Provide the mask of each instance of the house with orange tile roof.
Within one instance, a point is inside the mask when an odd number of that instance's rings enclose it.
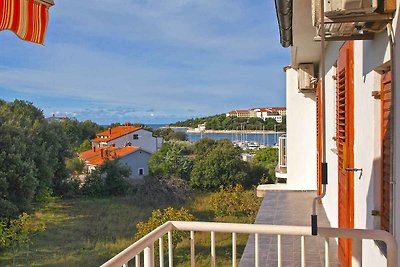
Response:
[[[100,148],[105,147],[110,147],[114,146],[118,148],[122,148],[126,146],[135,146],[139,147],[148,152],[152,153],[156,151],[160,148],[163,143],[163,139],[160,137],[154,137],[151,132],[143,129],[143,128],[130,125],[121,125],[106,130],[97,134],[96,133],[96,138],[92,139],[92,147],[96,147]]]
[[[117,160],[123,165],[128,166],[131,170],[130,180],[138,180],[143,179],[144,175],[148,175],[148,162],[151,156],[151,153],[140,148],[141,147],[133,146],[129,145],[122,148],[117,147],[114,145],[109,147],[94,147],[91,149],[80,153],[79,157],[85,161],[87,168],[88,173],[90,173],[97,168],[102,165],[106,162],[110,160]]]

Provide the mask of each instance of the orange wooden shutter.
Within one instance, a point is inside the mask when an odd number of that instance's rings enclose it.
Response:
[[[354,140],[354,105],[353,107],[354,92],[353,81],[354,83],[353,48],[353,41],[348,41],[344,43],[339,52],[337,72],[336,109],[336,138],[338,153],[338,224],[340,228],[354,228],[354,176],[353,172],[346,171],[346,168],[354,168],[353,146]],[[339,238],[339,246],[338,250],[339,258],[342,266],[351,266],[352,250],[352,246],[351,239],[347,239]]]
[[[316,119],[317,143],[317,191],[318,195],[322,195],[322,171],[321,167],[322,161],[322,130],[322,105],[323,105],[321,97],[321,92],[322,94],[321,88],[322,88],[321,84],[321,80],[320,80],[317,85],[316,98],[316,104],[317,102],[316,111],[316,115],[317,121]]]
[[[392,167],[392,149],[393,139],[391,123],[392,117],[392,100],[391,75],[391,71],[385,72],[382,77],[381,98],[381,160],[381,229],[391,232],[391,189]]]

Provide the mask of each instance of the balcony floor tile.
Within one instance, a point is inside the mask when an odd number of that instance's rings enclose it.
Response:
[[[266,193],[258,213],[255,224],[291,225],[310,226],[310,216],[312,212],[312,201],[316,192],[280,191],[271,191]],[[300,266],[301,255],[300,252],[300,237],[282,236],[282,266]],[[305,252],[306,266],[324,266],[324,239],[317,237],[305,237]],[[266,235],[260,235],[259,239],[260,249],[260,259],[259,257],[260,266],[277,266],[277,240],[276,236]],[[241,267],[254,266],[254,235],[250,235],[239,265]],[[337,246],[334,239],[330,239],[329,243],[330,247],[330,266],[339,266],[337,259]],[[327,217],[322,205],[318,203],[318,220],[319,226],[326,227],[330,227]]]

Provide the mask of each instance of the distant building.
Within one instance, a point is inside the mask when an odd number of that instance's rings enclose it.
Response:
[[[159,137],[154,137],[150,131],[145,130],[140,127],[137,127],[129,125],[124,125],[122,126],[117,126],[96,134],[96,138],[92,139],[92,147],[109,147],[114,146],[120,148],[127,146],[135,146],[139,147],[148,152],[152,153],[156,151],[160,148],[163,143],[163,138]]]
[[[48,117],[44,119],[49,123],[59,122],[63,122],[69,120],[69,118],[67,117],[56,117],[54,113],[51,117]]]
[[[227,113],[226,114],[227,117],[231,116],[234,117],[248,118],[255,117],[255,115],[254,111],[250,110],[234,110]]]
[[[140,180],[149,173],[148,168],[148,162],[152,154],[138,147],[134,146],[128,146],[121,148],[114,146],[110,147],[94,147],[90,150],[85,151],[81,153],[79,157],[85,161],[88,173],[90,173],[98,167],[104,164],[106,161],[118,159],[121,164],[127,166],[131,169],[131,174],[129,179],[134,180]]]
[[[265,120],[269,118],[273,119],[280,123],[282,122],[282,117],[286,115],[286,108],[284,107],[274,107],[270,108],[253,108],[246,110],[234,110],[227,113],[226,114],[227,117],[233,116],[231,117],[251,118],[256,117]]]

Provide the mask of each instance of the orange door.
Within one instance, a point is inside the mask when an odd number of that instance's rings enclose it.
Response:
[[[319,81],[317,85],[316,98],[316,104],[317,102],[316,111],[317,125],[316,129],[317,135],[317,191],[318,195],[322,195],[322,171],[321,167],[322,161],[322,122],[323,124],[322,117],[322,105],[321,92],[322,94],[321,87],[321,81]]]
[[[392,102],[391,95],[392,97],[391,82],[391,71],[389,71],[384,73],[382,77],[381,102],[381,108],[382,106],[381,115],[382,115],[381,122],[381,150],[381,195],[381,229],[391,232],[391,199],[392,161],[392,139],[393,141],[392,132],[391,122],[392,114]]]
[[[339,57],[337,67],[336,109],[336,133],[338,153],[338,222],[339,228],[354,228],[354,182],[353,178],[354,174],[350,171],[346,171],[346,168],[354,168],[354,157],[353,153],[354,135],[354,88],[353,84],[354,80],[353,53],[353,41],[346,41],[339,51]],[[350,239],[340,238],[338,251],[340,263],[344,266],[351,266],[352,248],[352,244]]]

